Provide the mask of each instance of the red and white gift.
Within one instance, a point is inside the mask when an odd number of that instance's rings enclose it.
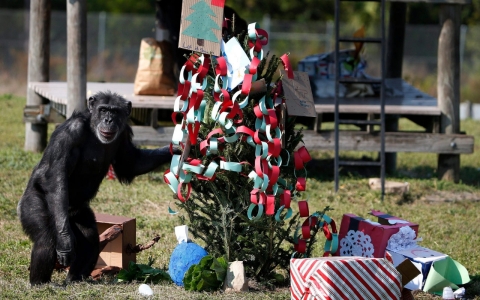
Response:
[[[325,299],[329,300],[346,299],[352,300],[357,299],[361,300],[368,299],[401,299],[401,275],[390,262],[385,259],[381,258],[347,257],[323,257],[317,258],[291,259],[290,264],[291,286],[291,299],[300,300]]]
[[[356,256],[382,258],[385,257],[386,248],[390,237],[398,232],[402,227],[409,226],[418,236],[418,229],[419,225],[388,214],[383,213],[379,211],[372,210],[371,214],[377,217],[379,221],[373,221],[351,214],[344,214],[341,223],[339,234],[339,245],[335,256]]]

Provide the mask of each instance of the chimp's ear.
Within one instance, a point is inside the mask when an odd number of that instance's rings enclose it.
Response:
[[[127,101],[126,106],[127,117],[128,116],[130,116],[132,109],[132,105],[131,101]]]
[[[87,104],[87,106],[90,112],[93,113],[94,103],[95,105],[96,99],[94,96],[92,96],[88,99]]]

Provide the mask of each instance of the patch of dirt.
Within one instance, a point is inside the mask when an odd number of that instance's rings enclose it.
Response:
[[[461,192],[439,191],[435,191],[434,193],[427,195],[423,196],[421,200],[431,203],[450,202],[468,201],[472,201],[475,202],[480,201],[480,194],[476,193],[466,192]]]

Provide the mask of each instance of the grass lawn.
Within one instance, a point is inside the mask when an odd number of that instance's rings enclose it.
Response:
[[[480,299],[480,122],[464,121],[460,130],[476,137],[475,154],[461,156],[461,184],[437,181],[435,172],[437,155],[399,153],[397,174],[387,179],[410,182],[410,193],[404,197],[387,195],[381,203],[379,192],[369,191],[368,178],[349,171],[342,178],[340,191],[336,195],[333,191],[332,152],[312,152],[315,159],[308,166],[310,171],[305,194],[314,210],[328,205],[336,209],[328,214],[340,223],[343,213],[354,213],[367,218],[369,209],[376,209],[420,224],[419,236],[423,238],[421,245],[448,254],[468,268],[472,282],[466,286],[468,298]],[[23,151],[25,128],[22,122],[22,111],[26,99],[3,94],[0,98],[1,107],[0,116],[0,299],[132,299],[141,298],[137,292],[140,283],[120,284],[114,282],[114,278],[107,278],[97,282],[89,281],[62,287],[52,285],[30,288],[28,280],[28,271],[31,243],[22,231],[16,213],[16,205],[22,194],[34,165],[39,161],[41,154],[27,153]],[[147,263],[149,255],[155,259],[154,267],[161,268],[168,266],[169,258],[176,244],[173,227],[181,224],[178,216],[168,215],[168,205],[175,209],[175,201],[170,190],[162,180],[164,167],[158,171],[139,177],[129,186],[122,186],[117,181],[105,180],[91,205],[96,212],[133,217],[137,218],[137,243],[145,243],[158,234],[162,235],[159,243],[137,256],[137,263]],[[288,288],[281,288],[274,291],[263,290],[234,295],[224,295],[220,293],[192,293],[170,284],[151,285],[156,299],[290,299]],[[66,273],[54,272],[53,283],[61,285]],[[415,293],[415,299],[434,299],[439,298],[425,293]],[[401,128],[413,127],[408,122],[401,122]],[[322,245],[318,245],[316,254],[320,255]],[[355,153],[351,155],[370,155],[366,153]],[[53,125],[49,126],[49,134],[53,129]],[[438,201],[427,201],[434,198]]]

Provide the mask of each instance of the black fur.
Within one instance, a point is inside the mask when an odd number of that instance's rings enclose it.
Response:
[[[171,155],[168,147],[151,150],[136,148],[132,142],[132,131],[127,122],[131,109],[131,103],[116,94],[107,92],[97,94],[88,100],[88,109],[83,112],[76,112],[53,132],[49,143],[40,162],[34,169],[25,191],[18,205],[18,214],[24,230],[33,242],[30,271],[30,281],[32,285],[49,282],[57,259],[61,265],[70,266],[67,281],[81,280],[89,276],[95,265],[99,254],[99,237],[93,212],[88,203],[93,199],[108,171],[108,167],[112,164],[118,180],[123,183],[129,183],[138,175],[146,173],[171,160]]]

